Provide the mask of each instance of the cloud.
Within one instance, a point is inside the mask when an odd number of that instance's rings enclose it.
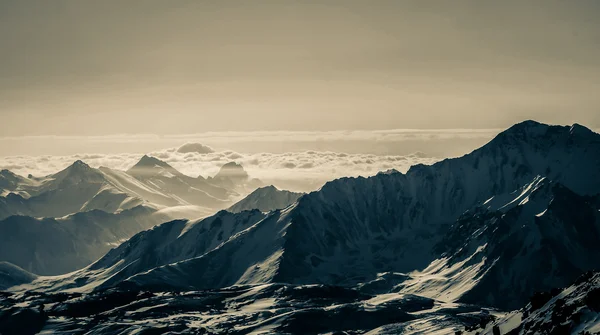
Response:
[[[182,153],[197,153],[202,154],[211,153],[215,151],[210,147],[199,143],[186,143],[177,149],[177,152]]]
[[[402,156],[365,154],[351,154],[326,151],[314,151],[275,153],[240,153],[228,150],[203,154],[195,152],[182,153],[175,149],[167,149],[148,153],[151,155],[167,162],[186,175],[195,176],[201,175],[205,177],[215,175],[223,164],[233,161],[242,164],[252,178],[258,178],[281,187],[307,191],[318,187],[328,180],[346,176],[371,176],[382,170],[395,169],[405,172],[412,165],[420,163],[431,164],[439,159],[426,156],[422,154],[414,154]],[[38,176],[54,173],[68,166],[78,159],[82,160],[93,167],[103,166],[115,169],[126,170],[132,166],[141,158],[140,154],[123,153],[125,154],[82,154],[62,156],[11,156],[0,159],[0,169],[5,168],[22,175],[32,174]]]

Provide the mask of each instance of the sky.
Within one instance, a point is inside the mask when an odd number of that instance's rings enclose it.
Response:
[[[357,1],[353,0],[295,1],[105,0],[101,1],[59,0],[0,0],[0,126],[4,140],[0,141],[0,154],[13,154],[17,147],[31,150],[30,136],[61,136],[76,142],[79,137],[151,134],[155,136],[217,132],[304,131],[370,131],[392,129],[501,129],[528,118],[555,124],[581,123],[591,128],[600,128],[600,15],[599,0],[469,1]]]

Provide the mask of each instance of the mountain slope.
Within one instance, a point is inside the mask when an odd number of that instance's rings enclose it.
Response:
[[[5,196],[9,192],[17,190],[20,185],[31,185],[32,181],[15,174],[8,170],[5,169],[0,171],[0,196]]]
[[[195,221],[181,220],[169,221],[137,234],[108,252],[104,256],[85,268],[59,278],[53,277],[41,277],[33,285],[49,291],[65,290],[89,291],[98,287],[103,288],[116,285],[133,275],[175,262],[201,256],[215,249],[235,235],[251,226],[265,217],[262,212],[255,210],[236,214],[225,211],[221,211],[212,217]]]
[[[34,280],[37,276],[15,265],[8,262],[0,261],[0,290],[4,290],[10,287],[23,284],[28,283]]]
[[[132,209],[113,214],[97,210],[79,213],[61,218],[55,219],[50,218],[40,219],[24,216],[12,216],[0,222],[0,259],[10,262],[31,272],[41,275],[56,275],[70,272],[85,267],[102,256],[111,249],[140,231],[150,228],[163,219],[154,215],[155,210],[141,205]]]
[[[259,188],[254,191],[243,199],[227,209],[229,211],[233,213],[238,213],[247,210],[257,209],[261,211],[266,212],[273,210],[285,208],[297,201],[304,194],[284,190],[280,190],[273,186],[267,186],[265,187]]]
[[[494,328],[502,334],[518,335],[523,334],[573,334],[590,335],[600,333],[600,272],[587,272],[581,276],[572,284],[567,287],[546,292],[539,292],[530,299],[530,303],[521,309],[505,315],[494,322],[487,325],[483,328],[478,328],[464,334],[476,334],[489,335],[496,334]]]
[[[563,286],[569,284],[585,271],[600,268],[600,215],[600,197],[579,196],[563,185],[538,176],[531,182],[513,193],[486,201],[482,206],[466,212],[455,222],[435,249],[441,256],[425,269],[412,274],[414,279],[403,283],[401,292],[417,294],[443,300],[457,300],[509,309],[516,308],[523,305],[528,297],[535,292]]]

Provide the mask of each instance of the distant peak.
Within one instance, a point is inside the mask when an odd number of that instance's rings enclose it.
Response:
[[[215,177],[216,178],[247,178],[249,177],[247,173],[244,169],[242,165],[235,162],[230,162],[223,165],[220,170]]]
[[[174,175],[180,175],[181,173],[167,163],[155,157],[144,155],[134,166],[130,168],[127,172],[135,176],[140,177],[144,176],[145,177],[153,176],[164,171],[166,171]]]
[[[88,165],[84,162],[81,160],[77,160],[72,164],[75,166],[81,166],[88,167]]]
[[[141,167],[152,167],[156,165],[164,167],[170,166],[167,163],[157,158],[151,156],[145,155],[144,155],[136,165],[136,166]]]
[[[378,172],[377,175],[389,175],[401,173],[398,170],[394,169],[389,169],[387,170]]]
[[[77,160],[67,169],[71,170],[82,171],[87,171],[85,170],[91,169],[90,166],[81,160]]]
[[[273,185],[269,185],[267,186],[261,187],[256,189],[254,192],[262,192],[277,191],[281,191]]]
[[[92,168],[87,164],[81,160],[77,160],[68,167],[54,175],[54,176],[60,180],[66,179],[71,180],[71,179],[76,180],[83,178],[91,180],[99,180],[102,174],[98,171]]]
[[[186,143],[177,149],[177,152],[182,153],[197,153],[202,154],[213,153],[214,151],[211,147],[204,145],[200,143]]]

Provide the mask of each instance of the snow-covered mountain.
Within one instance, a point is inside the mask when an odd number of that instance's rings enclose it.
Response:
[[[182,220],[169,221],[137,234],[111,250],[106,255],[87,267],[73,273],[63,276],[58,280],[54,277],[40,277],[36,284],[48,291],[58,291],[66,288],[79,290],[83,291],[117,285],[131,276],[165,265],[201,256],[222,246],[226,242],[263,219],[267,215],[258,210],[254,210],[235,214],[225,211],[221,211],[211,217],[194,221]]]
[[[536,291],[567,284],[585,270],[600,268],[599,248],[600,135],[578,125],[567,127],[545,125],[528,121],[513,126],[482,147],[463,157],[445,160],[429,166],[415,165],[406,174],[390,171],[367,178],[342,178],[328,183],[319,190],[303,196],[290,206],[267,213],[258,210],[236,213],[222,212],[200,221],[172,221],[138,234],[87,268],[65,276],[36,278],[28,284],[11,288],[13,292],[33,291],[48,292],[83,292],[90,303],[104,298],[106,290],[121,292],[167,291],[182,292],[204,290],[195,299],[209,299],[195,307],[218,304],[218,314],[208,318],[178,317],[181,321],[233,327],[242,333],[250,333],[256,329],[313,333],[343,331],[383,333],[450,333],[485,327],[495,317],[482,305],[511,309]],[[360,313],[380,310],[388,303],[408,296],[431,305],[419,313],[412,311],[403,319],[387,319],[379,313],[376,322]],[[295,301],[279,299],[279,292],[329,285],[344,292],[322,309],[312,304],[311,298],[304,297]],[[238,306],[252,306],[241,315],[224,311],[223,292],[234,292],[240,287],[249,287]],[[329,320],[306,329],[293,327],[321,317]],[[368,304],[356,294],[349,306],[343,299],[356,293],[373,294]],[[256,294],[261,287],[278,287],[265,295]],[[230,166],[236,178],[245,178],[238,167]],[[339,321],[354,318],[368,321],[349,324]],[[463,320],[476,311],[475,322]],[[163,318],[172,317],[171,310],[162,312]],[[262,318],[268,310],[272,318]],[[242,328],[250,322],[254,328]],[[123,311],[136,312],[128,306]]]
[[[237,193],[212,184],[203,179],[185,176],[168,164],[153,157],[143,156],[139,162],[126,172],[105,168],[95,169],[80,161],[55,174],[40,178],[24,178],[4,169],[0,174],[0,184],[3,194],[0,198],[0,242],[3,246],[0,252],[0,260],[7,261],[39,275],[57,275],[83,268],[99,258],[109,250],[130,237],[159,223],[178,218],[193,218],[206,216],[231,204]]]
[[[281,282],[300,284],[320,283],[340,285],[352,285],[374,279],[380,272],[406,272],[429,269],[437,264],[442,269],[454,268],[454,263],[439,263],[441,255],[452,250],[439,250],[448,231],[452,234],[452,223],[467,210],[479,207],[492,197],[510,193],[530,183],[541,173],[553,177],[554,182],[583,194],[593,193],[594,189],[600,190],[597,180],[600,164],[599,135],[576,126],[570,127],[548,126],[532,122],[525,122],[506,130],[485,146],[464,157],[442,161],[431,166],[415,166],[405,174],[394,172],[382,173],[370,178],[344,178],[327,183],[321,190],[301,197],[296,204],[281,211],[275,211],[229,238],[224,239],[224,243],[202,255],[159,267],[136,275],[126,280],[137,285],[165,285],[165,278],[169,278],[168,285],[185,287],[212,288],[238,284]],[[448,297],[456,300],[468,293],[464,289]],[[481,272],[472,270],[471,275],[481,277]],[[494,304],[499,302],[485,299],[481,302]],[[476,284],[467,276],[465,283]],[[524,288],[522,293],[527,294],[531,288]],[[584,221],[584,225],[592,225],[596,223]],[[552,145],[541,144],[548,140]],[[413,289],[420,287],[412,282]]]
[[[24,215],[38,217],[59,217],[86,210],[100,209],[110,212],[131,208],[139,205],[144,201],[132,194],[128,194],[111,184],[100,170],[91,168],[80,160],[58,173],[39,179],[28,179],[13,186],[13,190],[4,197],[0,197],[0,219],[12,215]]]
[[[581,273],[600,268],[600,196],[580,196],[563,185],[537,176],[533,181],[512,193],[495,197],[485,202],[482,206],[466,212],[456,221],[435,248],[441,257],[432,262],[425,270],[412,273],[414,279],[403,283],[401,291],[444,300],[453,300],[511,309],[521,307],[533,293],[567,285],[574,281]]]
[[[206,181],[203,177],[193,178],[185,175],[181,173],[167,163],[156,158],[144,155],[139,162],[126,172],[152,189],[158,190],[162,193],[176,200],[182,205],[199,205],[204,207],[222,209],[231,202],[230,197],[236,194],[225,188],[217,186]]]
[[[280,190],[273,186],[266,186],[257,189],[235,204],[227,209],[229,211],[233,213],[237,213],[248,210],[257,209],[261,211],[266,212],[278,209],[283,209],[289,206],[298,200],[305,193],[297,193],[284,190]]]
[[[214,185],[202,177],[194,178],[184,175],[168,164],[158,159],[144,155],[139,162],[126,172],[102,167],[98,169],[92,168],[80,160],[56,174],[40,178],[23,178],[4,170],[0,175],[0,191],[4,194],[0,198],[0,219],[13,215],[23,215],[35,217],[59,217],[79,212],[97,209],[112,213],[144,204],[158,209],[177,206],[198,206],[198,213],[208,214],[231,205],[238,193],[233,190]]]
[[[0,196],[6,196],[10,192],[16,191],[20,185],[30,185],[31,181],[26,178],[20,176],[15,174],[8,170],[5,169],[0,171]]]

